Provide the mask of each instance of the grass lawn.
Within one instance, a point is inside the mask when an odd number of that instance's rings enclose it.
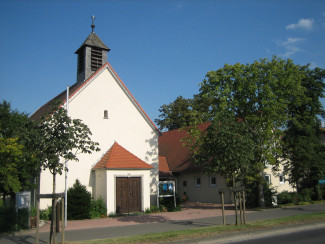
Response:
[[[220,226],[220,225],[211,227],[195,228],[187,230],[177,231],[172,231],[160,233],[155,233],[135,236],[114,238],[98,240],[83,241],[73,242],[65,242],[71,244],[93,244],[97,243],[101,244],[112,243],[154,243],[161,242],[163,239],[164,242],[180,240],[194,239],[207,237],[219,235],[223,235],[233,233],[238,233],[242,231],[253,231],[264,230],[270,228],[274,228],[284,226],[304,224],[318,222],[325,222],[325,211],[320,213],[298,215],[282,218],[269,220],[249,222],[247,225],[234,225]]]

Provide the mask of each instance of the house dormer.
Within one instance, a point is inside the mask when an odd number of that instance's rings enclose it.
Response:
[[[95,25],[94,24],[94,16],[92,16],[93,21],[91,27],[92,27],[92,31],[85,41],[75,53],[78,55],[77,72],[77,81],[78,83],[82,82],[92,75],[97,69],[107,62],[107,54],[110,50],[101,40],[94,32]]]

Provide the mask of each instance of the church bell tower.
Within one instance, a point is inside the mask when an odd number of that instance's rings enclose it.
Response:
[[[92,26],[91,24],[92,31],[85,41],[75,53],[78,55],[77,72],[77,81],[78,83],[82,82],[88,78],[100,67],[107,62],[107,54],[110,50],[100,39],[94,32],[95,27],[94,22],[95,18],[93,14],[92,19]]]

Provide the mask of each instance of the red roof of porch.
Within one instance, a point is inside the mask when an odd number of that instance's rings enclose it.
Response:
[[[100,160],[93,168],[94,169],[101,169],[99,168],[108,169],[152,169],[153,167],[137,157],[133,154],[121,146],[120,146],[116,141],[111,148],[106,152]]]

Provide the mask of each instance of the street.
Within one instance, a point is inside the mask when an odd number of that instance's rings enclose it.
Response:
[[[287,244],[325,244],[325,223],[313,223],[315,224],[301,225],[293,227],[287,226],[288,227],[274,229],[263,231],[237,234],[233,236],[221,237],[219,236],[208,238],[204,240],[185,241],[177,242],[178,244],[183,243],[215,244],[261,244],[259,243],[268,244],[272,244],[276,243]]]

